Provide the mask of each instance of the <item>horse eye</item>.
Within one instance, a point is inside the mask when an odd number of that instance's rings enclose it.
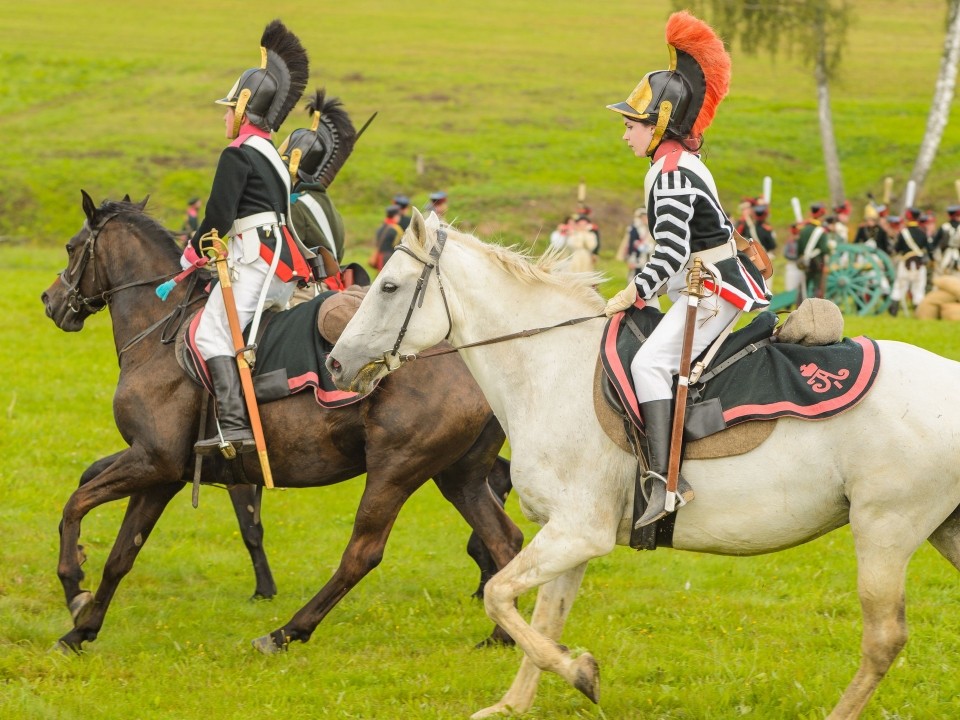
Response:
[[[386,282],[382,286],[383,292],[388,293],[393,293],[399,288],[395,283]]]
[[[70,255],[71,255],[73,251],[73,247],[69,244],[65,246],[67,254]]]

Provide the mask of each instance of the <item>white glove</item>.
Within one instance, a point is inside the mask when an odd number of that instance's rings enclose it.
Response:
[[[608,301],[605,310],[605,316],[610,317],[616,314],[627,309],[635,303],[637,299],[637,286],[632,280],[627,287],[618,293]]]

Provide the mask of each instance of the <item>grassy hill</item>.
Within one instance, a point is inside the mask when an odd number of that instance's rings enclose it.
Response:
[[[187,197],[206,194],[223,140],[220,108],[211,102],[225,93],[242,70],[258,62],[257,41],[266,22],[277,15],[298,33],[311,53],[312,83],[342,97],[359,125],[375,110],[380,113],[332,189],[348,223],[348,245],[362,255],[393,192],[404,191],[421,205],[430,191],[441,187],[451,194],[451,214],[480,235],[524,242],[545,236],[574,203],[576,183],[585,178],[609,254],[639,197],[643,167],[620,142],[620,120],[603,106],[624,98],[645,71],[666,65],[663,23],[670,10],[669,2],[553,2],[465,1],[455,5],[367,0],[346,4],[275,2],[268,8],[248,2],[170,0],[152,7],[110,0],[96,4],[45,0],[6,5],[2,17],[4,78],[0,83],[0,130],[7,141],[0,150],[0,238],[58,244],[80,225],[79,188],[98,198],[151,195],[151,210],[171,226],[178,226]],[[834,115],[847,189],[858,213],[867,191],[880,192],[883,176],[892,175],[902,189],[921,139],[940,56],[946,8],[939,0],[904,2],[859,2],[841,75],[832,87]],[[797,194],[805,203],[826,197],[811,73],[792,58],[746,57],[735,47],[733,89],[707,137],[707,156],[729,209],[745,194],[758,194],[763,175],[774,176],[773,223],[782,227],[790,222],[789,198]],[[960,128],[951,124],[920,201],[938,207],[953,201]],[[299,110],[288,119],[277,141],[306,121]],[[424,156],[424,174],[416,174],[416,155]]]

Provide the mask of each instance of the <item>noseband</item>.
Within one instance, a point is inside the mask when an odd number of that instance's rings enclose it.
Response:
[[[448,339],[452,330],[452,319],[442,283],[439,265],[440,258],[447,238],[447,234],[444,228],[440,227],[437,232],[437,241],[429,252],[432,262],[423,260],[404,245],[399,245],[396,249],[405,253],[424,265],[409,307],[393,348],[389,355],[394,358],[398,357],[399,348],[408,328],[409,322],[416,307],[422,307],[428,281],[433,269],[436,268],[438,284],[448,320],[448,330],[443,340]],[[401,362],[406,358],[400,357]]]

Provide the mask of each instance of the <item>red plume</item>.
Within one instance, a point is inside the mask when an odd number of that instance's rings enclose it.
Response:
[[[729,91],[731,74],[731,59],[721,40],[709,25],[683,10],[672,14],[668,20],[665,31],[667,43],[691,56],[700,67],[704,74],[706,82],[706,89],[702,108],[692,128],[693,137],[701,135],[710,125],[715,115],[717,107]]]

